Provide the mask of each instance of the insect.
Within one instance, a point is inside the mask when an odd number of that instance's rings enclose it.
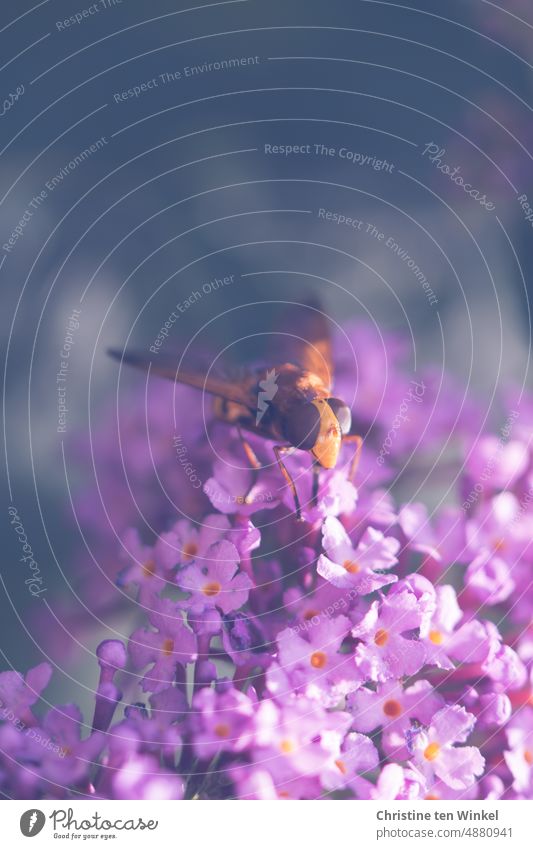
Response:
[[[318,494],[318,473],[321,468],[332,469],[337,465],[342,442],[353,442],[356,447],[350,470],[350,478],[355,474],[362,443],[361,437],[351,433],[352,417],[349,405],[331,394],[333,374],[331,347],[327,323],[324,315],[318,307],[306,305],[306,321],[297,325],[305,338],[299,340],[290,334],[290,358],[278,365],[251,369],[238,379],[228,379],[198,370],[182,369],[176,357],[158,358],[155,363],[144,353],[110,349],[110,355],[123,362],[177,382],[197,388],[214,396],[214,412],[217,418],[236,427],[247,459],[254,471],[260,469],[261,465],[243,430],[276,442],[273,449],[278,466],[293,495],[297,519],[303,518],[296,484],[282,458],[295,449],[309,451],[313,459],[313,502]]]

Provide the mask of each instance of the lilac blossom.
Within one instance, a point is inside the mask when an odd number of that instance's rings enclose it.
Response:
[[[248,575],[238,570],[239,555],[235,545],[225,541],[212,546],[205,559],[186,568],[178,575],[177,582],[183,591],[190,593],[187,609],[199,614],[217,607],[224,615],[241,608],[248,598],[249,592],[253,585]]]
[[[355,664],[359,674],[364,680],[385,681],[390,678],[405,675],[412,675],[420,670],[425,661],[426,653],[424,646],[415,633],[414,637],[410,633],[420,628],[421,616],[416,596],[406,588],[395,595],[393,603],[385,597],[371,603],[369,610],[352,630],[352,635],[360,640],[355,653]]]
[[[47,663],[42,663],[27,672],[25,678],[17,671],[8,671],[0,673],[0,706],[2,710],[0,717],[10,711],[25,724],[32,724],[36,721],[31,711],[32,706],[39,700],[42,691],[47,687],[52,675],[52,667]]]
[[[429,681],[421,679],[405,690],[398,681],[388,681],[380,685],[374,690],[364,687],[349,696],[347,707],[353,713],[354,719],[353,727],[357,730],[366,733],[374,732],[377,728],[382,728],[382,740],[384,751],[396,760],[404,761],[408,759],[405,736],[413,721],[423,725],[429,724],[433,716],[444,704],[444,699],[433,688]]]
[[[110,573],[91,578],[87,599],[102,616],[85,709],[71,703],[52,707],[42,695],[56,692],[45,632],[42,660],[24,675],[10,669],[0,673],[0,786],[5,796],[20,799],[349,799],[398,800],[533,798],[533,603],[531,595],[533,511],[533,399],[524,395],[521,417],[497,433],[479,432],[480,412],[449,379],[430,369],[409,375],[404,340],[359,324],[355,338],[334,339],[338,395],[353,403],[353,421],[365,439],[359,465],[352,476],[353,445],[343,446],[337,468],[313,473],[309,453],[294,450],[284,457],[300,496],[303,522],[295,521],[293,495],[272,457],[272,444],[253,434],[249,438],[262,467],[250,470],[237,429],[208,418],[210,445],[200,410],[183,423],[178,461],[169,437],[182,405],[199,410],[192,391],[155,382],[148,392],[155,416],[148,429],[142,393],[129,395],[133,408],[129,418],[104,417],[95,434],[96,469],[102,477],[100,491],[81,491],[82,519],[96,533]],[[428,478],[445,440],[458,462],[455,489],[435,475],[435,496],[429,501],[423,488],[409,500],[410,472]],[[192,487],[179,460],[184,451],[201,485]],[[381,451],[398,411],[404,416],[386,451]],[[152,527],[136,530],[138,507],[146,512]],[[153,465],[171,497],[165,499],[154,484]],[[56,609],[69,616],[68,606],[61,598]],[[397,472],[405,467],[405,481],[398,486]],[[117,557],[123,562],[118,577],[113,573]],[[111,518],[122,543],[108,529]],[[73,618],[64,620],[76,635]]]
[[[181,612],[175,604],[168,599],[160,599],[155,610],[148,614],[149,621],[155,630],[142,628],[134,631],[129,640],[128,648],[133,665],[137,669],[142,669],[152,663],[149,672],[142,681],[142,687],[144,691],[157,692],[165,688],[174,678],[178,666],[183,667],[197,658],[197,646],[194,634],[187,628]]]
[[[457,743],[464,743],[468,738],[475,723],[475,717],[462,707],[454,705],[443,708],[434,715],[431,724],[427,729],[415,728],[408,737],[408,745],[413,754],[414,762],[423,773],[431,786],[435,777],[454,790],[464,790],[473,784],[476,778],[482,774],[485,762],[478,748],[470,746],[458,746]]]
[[[335,517],[327,517],[323,527],[323,545],[327,555],[321,555],[317,565],[317,572],[326,580],[343,589],[352,588],[358,593],[366,595],[396,581],[398,576],[382,573],[398,563],[396,555],[400,547],[399,541],[391,537],[385,537],[381,531],[368,527],[356,547],[353,545],[342,524]]]
[[[311,698],[317,698],[327,706],[332,706],[339,702],[341,698],[359,686],[353,672],[353,659],[350,654],[342,654],[340,650],[344,639],[350,633],[351,623],[347,617],[341,615],[331,619],[324,619],[315,626],[308,628],[304,635],[297,634],[291,629],[286,629],[278,634],[278,660],[287,683],[288,691],[300,692]]]

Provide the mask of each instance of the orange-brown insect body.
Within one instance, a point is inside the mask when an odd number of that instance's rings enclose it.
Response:
[[[337,417],[327,402],[330,393],[320,378],[312,372],[303,370],[289,362],[273,368],[276,375],[276,394],[269,402],[261,421],[257,422],[256,411],[245,405],[233,402],[221,397],[215,397],[214,409],[216,417],[230,424],[238,424],[244,429],[272,440],[288,440],[286,422],[293,417],[297,417],[302,407],[312,404],[318,414],[319,428],[310,451],[321,466],[328,469],[334,468],[337,462],[343,435]],[[261,391],[260,387],[270,370],[262,369],[249,376],[247,390],[257,401]],[[294,447],[299,447],[297,443],[291,442]]]
[[[294,495],[298,516],[300,508],[294,482],[281,459],[281,454],[293,447],[308,451],[313,455],[315,471],[318,467],[329,469],[336,467],[343,438],[356,441],[358,445],[356,461],[361,442],[360,437],[349,434],[351,426],[351,411],[344,402],[331,396],[332,370],[330,344],[323,314],[316,307],[310,306],[312,320],[304,339],[298,341],[293,362],[285,362],[275,367],[253,369],[237,380],[221,378],[210,373],[177,368],[178,358],[164,358],[159,354],[153,362],[145,354],[111,351],[111,355],[122,361],[170,379],[202,390],[214,396],[214,412],[220,420],[281,444],[273,447],[278,464]],[[251,462],[259,463],[251,447],[243,441],[246,453]]]

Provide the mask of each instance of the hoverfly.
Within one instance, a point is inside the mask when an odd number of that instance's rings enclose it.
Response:
[[[273,449],[278,466],[293,495],[297,519],[302,519],[301,506],[295,483],[282,458],[295,449],[311,452],[313,460],[313,501],[318,495],[318,473],[321,468],[331,469],[336,466],[343,441],[354,443],[356,447],[350,470],[350,478],[355,474],[362,443],[361,437],[351,433],[352,417],[349,405],[331,394],[333,371],[330,339],[325,316],[318,307],[306,304],[309,310],[304,339],[295,339],[291,333],[291,359],[276,366],[252,368],[236,380],[223,378],[202,372],[178,367],[176,357],[163,357],[160,353],[155,363],[144,353],[110,349],[109,354],[116,359],[173,381],[197,388],[214,396],[214,414],[218,419],[236,427],[247,459],[252,469],[257,470],[262,466],[242,431],[247,431],[277,443]]]

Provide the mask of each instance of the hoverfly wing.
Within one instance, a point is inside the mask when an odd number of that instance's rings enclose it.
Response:
[[[332,387],[334,376],[330,335],[327,317],[317,301],[308,300],[304,304],[300,304],[296,322],[291,326],[297,328],[297,336],[293,328],[289,335],[290,339],[287,344],[287,353],[291,360],[303,369],[317,375],[328,390]]]
[[[253,376],[248,375],[247,379],[240,381],[233,380],[207,373],[207,368],[203,371],[183,368],[179,365],[179,356],[174,357],[158,355],[157,363],[143,352],[135,351],[123,351],[116,349],[108,349],[109,355],[120,362],[176,382],[190,386],[232,402],[242,405],[253,411],[257,404],[257,394],[253,390],[254,380]]]

